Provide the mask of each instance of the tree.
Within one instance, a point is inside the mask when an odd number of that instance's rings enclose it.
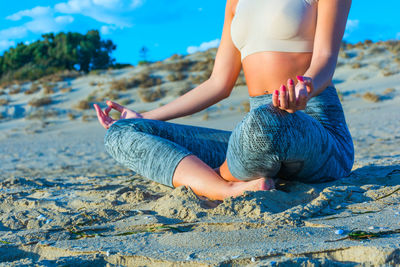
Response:
[[[0,57],[0,75],[2,80],[5,77],[23,79],[36,79],[44,75],[53,73],[60,70],[73,70],[77,66],[80,71],[88,72],[93,69],[104,69],[112,66],[115,60],[111,56],[112,51],[116,49],[116,45],[110,40],[101,40],[100,33],[96,30],[91,30],[84,35],[77,33],[59,33],[55,36],[53,33],[43,34],[42,39],[27,45],[20,43],[14,48],[11,48]]]
[[[149,50],[146,46],[142,46],[142,47],[139,52],[140,57],[144,60],[143,61],[147,62],[147,57]]]

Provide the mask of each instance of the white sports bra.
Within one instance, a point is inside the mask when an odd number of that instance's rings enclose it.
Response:
[[[316,0],[238,0],[234,17],[231,24],[231,33],[233,44],[241,51],[241,61],[247,56],[254,53],[265,51],[298,52],[312,52],[316,25],[317,10]]]

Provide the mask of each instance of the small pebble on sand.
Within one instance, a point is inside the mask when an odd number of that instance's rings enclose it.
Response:
[[[335,231],[335,234],[340,235],[341,235],[345,232],[343,231],[345,230],[339,229]]]

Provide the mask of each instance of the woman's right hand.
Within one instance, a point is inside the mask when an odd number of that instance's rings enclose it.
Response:
[[[121,119],[123,119],[144,118],[141,114],[127,108],[114,102],[110,101],[106,101],[106,103],[108,107],[103,112],[101,108],[97,104],[93,104],[94,107],[96,111],[98,119],[101,125],[106,129],[108,129],[111,125],[117,121],[113,119],[109,116],[109,112],[113,109],[114,109],[121,113],[120,118]]]

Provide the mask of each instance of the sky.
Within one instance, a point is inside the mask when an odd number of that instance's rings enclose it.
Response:
[[[144,46],[148,48],[147,59],[153,61],[162,60],[174,54],[188,54],[218,46],[222,31],[226,0],[57,0],[16,0],[12,1],[0,0],[0,56],[6,50],[20,42],[29,43],[40,39],[42,34],[50,32],[78,32],[83,34],[92,29],[99,30],[103,39],[110,39],[118,46],[112,55],[118,63],[128,63],[136,65],[138,61],[143,59],[139,51]],[[369,0],[353,0],[343,40],[353,43],[367,39],[375,41],[393,39],[400,39],[400,20],[398,16],[400,5],[400,0],[387,0],[383,1]]]

